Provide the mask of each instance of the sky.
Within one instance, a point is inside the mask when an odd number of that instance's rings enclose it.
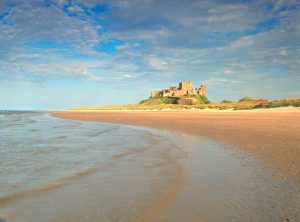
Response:
[[[64,109],[69,107],[91,105],[106,105],[136,103],[150,96],[152,90],[176,86],[180,80],[192,80],[194,86],[207,85],[207,94],[210,101],[237,100],[247,95],[256,98],[270,99],[300,97],[300,0],[294,0],[231,0],[75,0],[0,0],[0,109]]]

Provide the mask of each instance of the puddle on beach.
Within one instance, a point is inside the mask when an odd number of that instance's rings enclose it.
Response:
[[[64,149],[56,143],[57,148],[44,153],[63,152],[72,154],[71,159],[66,155],[60,156],[60,163],[64,160],[71,162],[66,165],[67,169],[74,165],[85,167],[74,176],[64,177],[57,186],[50,186],[29,193],[4,204],[0,205],[0,222],[55,221],[96,221],[161,221],[184,222],[218,221],[222,222],[247,221],[300,221],[300,187],[296,180],[289,180],[278,172],[269,168],[250,154],[236,148],[228,147],[217,142],[189,135],[143,128],[112,125],[104,125],[96,123],[85,123],[74,121],[54,120],[62,122],[58,124],[51,125],[51,130],[64,130],[53,134],[51,138],[57,142],[71,137],[67,132],[71,129],[79,136],[81,132],[94,143],[77,144],[74,154],[69,146]],[[36,132],[44,131],[44,127],[35,127]],[[86,158],[90,158],[93,164],[87,164]],[[38,123],[40,119],[32,118]],[[81,154],[85,159],[78,158]],[[47,161],[55,161],[54,158]]]

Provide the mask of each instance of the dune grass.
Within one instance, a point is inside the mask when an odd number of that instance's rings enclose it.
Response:
[[[153,105],[170,104],[176,104],[179,98],[180,97],[153,97],[155,98],[150,98],[146,100],[141,101],[139,104],[142,105]]]
[[[192,95],[192,96],[174,97],[157,97],[151,98],[144,100],[139,103],[141,105],[154,105],[171,104],[178,104],[178,101],[181,99],[189,99],[193,100],[194,105],[205,104],[209,103],[209,102],[206,96],[198,95]]]
[[[176,110],[199,109],[204,109],[209,108],[207,109],[228,110],[246,110],[264,108],[271,108],[292,106],[295,107],[300,107],[300,98],[290,99],[285,99],[275,100],[267,102],[258,102],[254,100],[249,101],[245,101],[233,102],[229,101],[217,103],[200,103],[192,105],[185,105],[173,104],[174,100],[167,98],[166,100],[161,100],[161,98],[153,98],[140,102],[142,103],[136,104],[119,105],[111,106],[90,106],[76,107],[68,109],[69,110],[129,110]],[[164,102],[168,102],[167,104]]]
[[[300,99],[283,99],[279,100],[276,100],[265,103],[258,104],[258,105],[253,108],[270,108],[285,107],[289,106],[300,107]]]
[[[252,101],[253,101],[253,97],[252,99],[250,96],[247,96],[243,97],[243,98],[239,100],[239,102]]]

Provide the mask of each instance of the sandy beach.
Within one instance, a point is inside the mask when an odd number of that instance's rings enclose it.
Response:
[[[79,112],[69,111],[46,113],[31,113],[6,117],[2,123],[3,131],[1,135],[8,135],[12,132],[20,132],[11,138],[7,138],[7,143],[11,144],[4,153],[2,172],[4,176],[0,184],[3,191],[0,200],[0,221],[10,222],[41,221],[47,222],[88,221],[94,222],[103,221],[157,222],[256,221],[300,221],[299,152],[299,113],[297,109],[277,109],[275,110],[243,111],[151,111],[92,111]],[[21,161],[14,162],[15,152]],[[24,168],[21,174],[13,169]],[[27,142],[25,152],[23,146],[23,141]]]
[[[215,139],[220,142],[237,147],[252,153],[260,159],[283,172],[287,175],[299,179],[300,175],[300,111],[296,108],[294,109],[284,108],[282,109],[246,111],[229,111],[225,112],[209,111],[154,111],[150,112],[144,111],[70,111],[53,112],[53,115],[60,118],[90,121],[96,121],[106,123],[113,123],[143,126],[180,132],[203,137]]]

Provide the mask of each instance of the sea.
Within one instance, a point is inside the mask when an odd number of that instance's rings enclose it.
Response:
[[[165,221],[226,221],[300,221],[300,189],[299,180],[291,180],[277,170],[266,165],[250,153],[212,140],[181,133],[131,126],[59,119],[51,116],[49,112],[23,111],[0,111],[0,222],[55,221]]]
[[[28,192],[45,189],[50,186],[59,185],[69,178],[80,176],[91,172],[115,155],[125,152],[134,141],[139,138],[140,143],[152,145],[153,140],[141,131],[121,127],[117,125],[100,124],[88,122],[63,120],[51,117],[50,113],[27,111],[0,111],[0,173],[1,177],[0,184],[0,202],[2,202],[18,196],[22,196]]]

